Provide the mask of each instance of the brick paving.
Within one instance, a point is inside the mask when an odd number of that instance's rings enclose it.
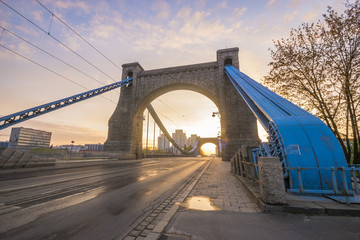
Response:
[[[230,172],[230,162],[222,161],[221,158],[214,158],[211,162],[209,166],[195,186],[189,195],[188,199],[195,196],[202,196],[209,197],[212,204],[214,206],[219,210],[235,211],[244,212],[261,212],[258,206],[249,194],[247,190],[243,184]]]

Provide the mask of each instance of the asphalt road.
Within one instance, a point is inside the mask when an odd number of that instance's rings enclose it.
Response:
[[[200,158],[167,158],[161,159],[95,162],[84,164],[78,163],[69,168],[69,164],[64,164],[60,167],[50,168],[34,171],[21,171],[5,174],[0,172],[0,239],[120,239],[151,210],[165,199],[178,187],[189,179],[199,168],[203,167],[208,159]]]

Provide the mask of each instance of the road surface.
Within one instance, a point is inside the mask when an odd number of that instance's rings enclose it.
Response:
[[[162,159],[113,161],[92,162],[85,164],[74,164],[71,168],[67,163],[61,167],[49,168],[36,171],[25,170],[6,174],[0,172],[0,239],[120,239],[128,233],[144,216],[165,199],[178,187],[189,179],[204,167],[209,158],[166,158]]]

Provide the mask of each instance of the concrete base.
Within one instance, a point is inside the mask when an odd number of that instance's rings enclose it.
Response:
[[[260,157],[258,162],[259,178],[259,183],[260,193],[263,201],[268,204],[286,204],[285,193],[285,189],[283,175],[282,167],[278,157]]]

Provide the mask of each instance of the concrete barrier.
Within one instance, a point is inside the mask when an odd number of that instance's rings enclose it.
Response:
[[[263,201],[267,204],[286,204],[285,192],[285,188],[282,167],[278,157],[260,157],[258,162],[259,178],[259,183],[260,193]]]

